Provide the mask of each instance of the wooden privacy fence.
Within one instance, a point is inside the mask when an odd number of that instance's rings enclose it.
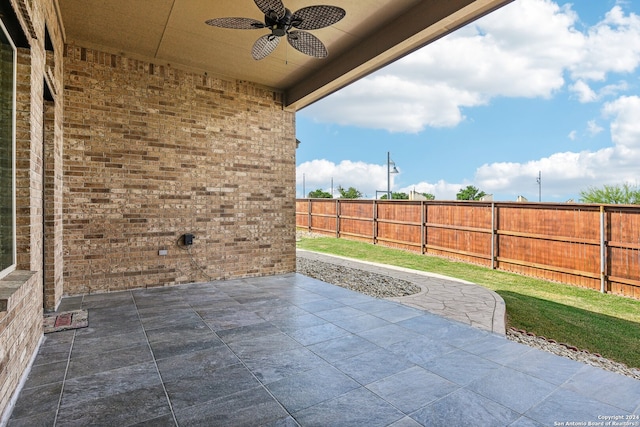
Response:
[[[632,297],[640,299],[640,207],[611,205],[490,202],[349,200],[345,199],[298,199],[296,203],[296,225],[311,231],[324,234],[456,259],[497,269]]]

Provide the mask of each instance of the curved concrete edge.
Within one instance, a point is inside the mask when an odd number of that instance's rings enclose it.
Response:
[[[485,330],[502,335],[506,335],[506,305],[501,296],[494,291],[472,282],[438,274],[385,264],[359,260],[346,257],[301,249],[296,249],[297,253],[307,253],[323,257],[339,259],[349,263],[358,264],[363,268],[372,267],[389,270],[411,275],[415,278],[412,282],[422,288],[419,293],[403,297],[396,297],[387,299],[420,309]],[[473,304],[485,305],[481,308],[484,313],[472,312],[469,308]],[[454,287],[458,295],[454,295],[454,290],[444,287],[442,282],[450,282]],[[433,283],[428,279],[436,279],[439,283]],[[423,276],[425,280],[418,280],[419,276]],[[464,293],[465,289],[470,291],[469,294]]]

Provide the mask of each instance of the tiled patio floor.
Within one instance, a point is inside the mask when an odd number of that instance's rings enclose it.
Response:
[[[84,308],[89,310],[89,328],[47,335],[9,421],[9,426],[85,426],[89,425],[210,426],[419,426],[531,426],[573,422],[602,422],[602,417],[640,415],[640,382],[508,341],[503,337],[390,301],[378,300],[297,274],[265,278],[237,280],[68,298],[64,300],[61,310]]]

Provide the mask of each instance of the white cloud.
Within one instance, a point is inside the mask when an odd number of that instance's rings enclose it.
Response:
[[[604,128],[603,128],[597,124],[595,120],[591,120],[587,122],[587,131],[590,136],[594,136],[604,131]]]
[[[577,95],[577,99],[582,103],[586,103],[598,101],[605,97],[615,96],[619,93],[628,89],[628,84],[624,81],[614,84],[607,85],[600,88],[597,92],[590,87],[584,80],[580,79],[573,84],[569,86],[569,90]]]
[[[568,65],[580,60],[579,49],[584,42],[584,36],[572,28],[578,17],[568,8],[561,8],[549,0],[522,0],[511,4],[452,34],[404,58],[374,74],[305,109],[300,113],[320,121],[400,132],[416,133],[427,127],[453,127],[465,119],[461,108],[486,105],[493,97],[550,97],[565,85],[563,74]]]
[[[568,138],[573,141],[577,138],[577,132],[576,130],[572,130],[568,135]]]
[[[343,161],[338,164],[322,159],[302,163],[296,169],[296,180],[299,185],[303,183],[303,173],[305,185],[305,193],[319,189],[331,192],[331,182],[333,179],[333,193],[336,198],[339,194],[337,189],[340,185],[345,188],[354,187],[366,196],[371,198],[375,197],[376,191],[387,191],[387,166],[361,162]],[[393,184],[398,174],[390,174],[392,191],[397,191]]]
[[[581,60],[569,65],[573,78],[600,81],[604,80],[607,74],[612,72],[619,73],[628,73],[634,71],[640,63],[640,16],[633,14],[625,15],[621,7],[617,4],[606,15],[603,21],[589,29],[584,39],[584,46]]]
[[[421,182],[396,190],[408,194],[412,191],[415,191],[419,193],[430,193],[434,195],[437,200],[456,200],[456,195],[460,189],[470,185],[466,182],[461,184],[449,183],[443,180],[441,180],[435,183]]]
[[[608,73],[630,73],[640,65],[640,17],[632,13],[626,15],[619,5],[613,7],[601,22],[583,32],[575,29],[580,20],[569,4],[561,7],[551,0],[522,0],[512,3],[373,74],[300,112],[318,121],[398,132],[418,133],[427,127],[454,127],[465,119],[462,109],[487,105],[494,97],[550,97],[567,85],[565,78],[568,74],[573,80],[569,87],[580,102],[593,102],[604,96],[614,96],[627,87],[625,82],[595,90],[587,82],[602,81]]]
[[[537,187],[536,178],[539,171],[542,172],[543,191],[547,191],[544,197],[558,197],[564,194],[575,194],[577,190],[605,184],[618,184],[622,182],[636,183],[640,158],[640,96],[622,97],[604,105],[602,112],[603,116],[611,118],[610,133],[614,145],[594,152],[561,152],[544,158],[523,163],[509,162],[501,162],[483,165],[476,171],[475,180],[480,188],[489,193],[503,193],[515,195],[534,192]],[[588,124],[589,129],[596,133],[604,130],[593,121]]]
[[[580,79],[573,84],[568,87],[572,92],[576,93],[578,98],[579,102],[584,103],[593,102],[597,100],[598,96],[595,91],[593,91],[589,85],[582,80]]]

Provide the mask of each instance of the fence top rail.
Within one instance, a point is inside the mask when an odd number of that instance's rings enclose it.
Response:
[[[337,201],[340,203],[356,203],[360,204],[383,203],[399,203],[421,205],[447,205],[474,206],[522,208],[556,209],[590,211],[599,211],[601,206],[606,212],[616,212],[620,211],[629,212],[640,212],[640,205],[606,204],[584,203],[533,202],[499,201],[452,200],[409,200],[395,199],[391,200],[381,199],[362,199],[322,198],[299,198],[295,200],[302,202],[308,201],[334,203]]]

